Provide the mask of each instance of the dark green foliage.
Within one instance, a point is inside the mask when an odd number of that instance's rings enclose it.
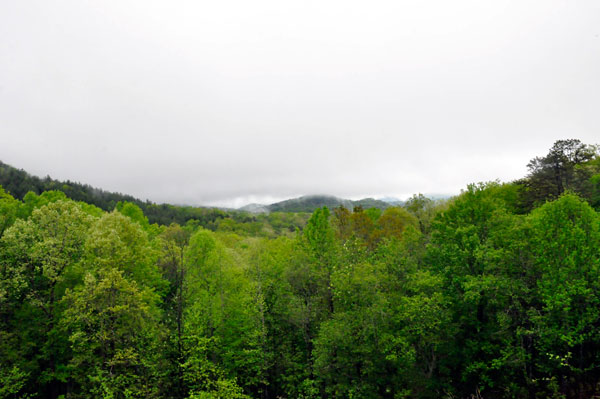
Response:
[[[160,385],[158,369],[161,365],[158,341],[161,337],[156,309],[152,295],[125,277],[123,271],[113,268],[102,268],[95,274],[87,274],[82,284],[72,291],[68,291],[64,299],[66,309],[61,320],[62,326],[69,338],[72,354],[68,366],[68,378],[77,387],[68,396],[73,397],[150,398],[160,397]]]
[[[333,208],[339,206],[344,206],[347,208],[352,208],[352,204],[350,201],[331,196],[313,195],[315,196],[306,196],[283,201],[268,206],[269,211],[274,212],[282,211],[291,212],[312,212],[316,209],[324,206],[326,207]]]
[[[42,179],[0,162],[0,186],[17,199],[27,201],[26,197],[28,193],[39,195],[49,191],[64,193],[64,196],[76,201],[80,201],[97,207],[105,211],[112,211],[120,203],[130,203],[140,208],[151,223],[166,225],[173,223],[184,225],[191,220],[202,226],[215,228],[215,223],[220,219],[227,217],[229,213],[219,209],[185,206],[177,206],[166,204],[155,204],[149,201],[143,201],[128,195],[109,192],[83,184],[69,181],[65,182],[54,180],[48,177]],[[28,216],[27,210],[24,215],[24,217]]]
[[[39,195],[45,191],[55,190],[63,192],[68,197],[76,201],[81,201],[95,205],[104,210],[112,210],[119,201],[128,201],[136,203],[142,203],[131,196],[118,193],[112,193],[79,183],[69,181],[63,182],[52,179],[48,176],[42,179],[38,177],[33,176],[22,170],[19,170],[1,162],[0,163],[0,185],[17,198],[22,200],[29,191]]]
[[[388,203],[371,198],[367,198],[355,201],[338,198],[333,196],[319,195],[310,195],[283,201],[269,205],[266,207],[269,212],[312,212],[319,208],[327,207],[331,209],[342,206],[348,209],[352,209],[355,207],[385,209],[390,206]]]
[[[571,190],[588,199],[592,199],[598,191],[598,182],[592,179],[600,170],[598,163],[598,147],[591,145],[587,145],[576,139],[556,141],[546,156],[533,158],[528,165],[529,173],[527,177],[518,182],[523,186],[521,196],[522,206],[527,210],[533,209],[533,207],[541,205],[544,201],[556,199],[567,190]]]
[[[365,209],[373,209],[384,210],[391,206],[390,205],[389,203],[371,198],[365,198],[360,200],[352,201],[352,203],[353,207],[357,207],[359,206]]]

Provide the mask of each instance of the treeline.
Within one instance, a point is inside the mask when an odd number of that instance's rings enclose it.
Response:
[[[101,210],[111,211],[125,202],[135,205],[142,210],[149,223],[167,226],[172,223],[181,225],[200,226],[213,231],[221,230],[270,237],[293,233],[304,225],[310,215],[301,213],[296,214],[277,212],[256,215],[246,212],[214,208],[187,206],[179,206],[167,204],[158,204],[148,201],[142,201],[129,195],[105,191],[91,186],[70,181],[62,182],[47,177],[42,179],[0,162],[0,186],[13,197],[22,201],[26,204],[20,212],[27,212],[43,203],[60,199],[71,199],[77,202],[95,206]]]
[[[342,199],[334,196],[322,195],[308,195],[279,202],[263,206],[268,212],[294,212],[301,213],[306,212],[311,213],[318,208],[325,206],[331,209],[341,207],[352,209],[359,206],[363,208],[376,208],[384,210],[393,205],[380,200],[376,200],[372,198],[365,198],[358,200],[352,200]]]
[[[233,210],[224,210],[216,208],[185,206],[178,206],[167,204],[156,204],[147,200],[143,201],[132,196],[103,190],[88,185],[70,181],[65,182],[52,179],[48,176],[43,178],[31,175],[24,171],[0,162],[0,186],[15,198],[20,200],[27,201],[25,197],[29,192],[38,195],[48,191],[55,191],[64,193],[67,198],[95,206],[105,211],[112,211],[121,202],[128,202],[134,204],[140,208],[151,223],[166,225],[173,223],[184,225],[189,222],[215,230],[221,219],[234,219],[235,223],[264,222],[264,218],[244,212],[237,212]],[[289,222],[286,227],[293,226],[292,231],[297,226]]]
[[[26,194],[30,192],[38,195],[46,191],[59,191],[64,193],[68,198],[94,205],[106,211],[112,211],[117,203],[125,201],[133,203],[142,208],[151,203],[147,201],[145,202],[128,195],[110,192],[96,188],[86,184],[68,181],[64,182],[55,180],[48,176],[41,178],[31,175],[23,170],[17,169],[9,165],[0,162],[0,186],[14,197],[22,201]],[[186,219],[178,222],[185,223]]]
[[[163,225],[151,224],[137,204],[122,202],[109,212],[52,191],[21,201],[2,191],[0,195],[0,398],[273,398],[586,398],[600,395],[600,216],[597,211],[600,173],[597,149],[574,140],[556,142],[549,155],[531,164],[529,176],[520,182],[471,185],[458,197],[440,203],[415,195],[402,208],[372,209],[318,208],[301,231],[272,238],[236,227],[235,220],[212,231],[195,223]],[[579,149],[585,156],[570,156]]]

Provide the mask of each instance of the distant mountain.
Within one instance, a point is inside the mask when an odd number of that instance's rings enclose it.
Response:
[[[374,208],[385,209],[391,206],[388,203],[371,198],[367,198],[354,201],[327,195],[308,195],[297,198],[286,200],[268,205],[254,204],[249,204],[243,207],[238,210],[254,213],[281,212],[312,212],[316,209],[325,206],[332,209],[342,206],[351,210],[360,205],[365,209]]]
[[[379,198],[379,201],[382,201],[389,204],[393,206],[404,206],[407,202],[409,200],[401,200],[395,197],[385,197],[383,198]],[[424,194],[425,197],[435,201],[440,200],[444,200],[450,198],[454,196],[454,194],[444,194],[435,193],[431,194]]]
[[[363,209],[376,208],[384,210],[390,207],[401,206],[405,205],[407,201],[392,197],[386,197],[378,199],[370,198],[366,198],[358,200],[350,200],[328,195],[309,195],[274,203],[269,205],[252,203],[237,209],[238,210],[251,213],[290,212],[312,212],[316,209],[325,206],[331,209],[341,206],[351,210],[360,205]],[[425,196],[433,200],[443,200],[451,197],[451,195],[443,194],[431,194]]]
[[[382,197],[384,198],[380,198],[377,200],[384,202],[393,206],[400,206],[404,205],[406,201],[401,200],[395,197]]]
[[[256,204],[257,203],[252,203],[237,209],[241,211],[252,213],[269,213],[269,210],[268,205]]]
[[[275,203],[268,206],[269,212],[311,212],[320,207],[326,206],[330,208],[335,208],[341,206],[351,209],[353,208],[351,200],[342,199],[334,196],[322,195],[308,195]]]
[[[353,206],[356,207],[356,206],[360,206],[365,209],[374,208],[382,209],[383,210],[390,207],[393,204],[383,201],[371,198],[366,198],[355,201],[351,201]]]
[[[433,200],[445,200],[451,198],[457,194],[443,194],[436,193],[432,194],[429,194],[425,196]]]
[[[184,225],[190,219],[198,220],[205,224],[213,222],[217,219],[226,217],[235,210],[223,208],[188,206],[179,206],[167,204],[156,204],[147,200],[143,201],[130,195],[106,191],[89,185],[70,181],[59,181],[48,177],[42,178],[31,175],[25,171],[0,162],[0,185],[16,198],[22,200],[27,192],[31,191],[36,194],[40,194],[45,191],[52,190],[62,191],[69,198],[97,206],[106,211],[111,211],[119,201],[127,201],[135,204],[141,208],[151,223],[157,223],[167,225],[174,222]],[[308,195],[267,205],[252,203],[236,210],[254,214],[276,212],[312,212],[316,209],[325,206],[331,209],[341,206],[351,210],[358,206],[368,209],[372,208],[385,209],[393,205],[384,201],[371,198],[366,198],[354,201],[327,195]]]

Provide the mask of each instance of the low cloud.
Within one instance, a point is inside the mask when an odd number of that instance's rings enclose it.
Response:
[[[70,0],[58,6],[47,2],[7,2],[0,7],[0,160],[35,174],[73,180],[159,202],[237,206],[250,202],[270,202],[303,194],[324,193],[350,198],[389,196],[405,197],[413,193],[455,193],[472,181],[512,180],[525,174],[528,159],[545,153],[556,139],[578,138],[587,143],[597,142],[600,121],[596,114],[600,104],[600,26],[595,2],[539,1],[529,2],[502,1],[487,3],[433,1],[413,2],[305,2],[289,4],[276,1],[186,2],[176,5],[160,1],[84,3]]]

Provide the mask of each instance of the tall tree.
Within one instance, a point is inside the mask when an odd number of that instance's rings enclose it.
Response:
[[[105,397],[118,399],[133,398],[160,398],[160,386],[158,377],[161,364],[158,354],[159,347],[157,333],[160,329],[158,322],[159,318],[154,295],[148,290],[125,278],[123,271],[115,268],[102,268],[95,274],[87,273],[83,285],[68,291],[64,299],[66,309],[61,324],[68,333],[73,355],[69,365],[70,379],[78,388],[69,396],[74,398]]]
[[[264,383],[263,354],[261,350],[263,332],[258,303],[254,297],[255,292],[248,278],[243,264],[237,263],[230,252],[210,231],[200,229],[192,235],[185,253],[184,261],[188,269],[188,277],[185,281],[188,307],[185,313],[185,331],[184,338],[188,343],[184,348],[184,377],[188,382],[189,392],[213,391],[222,379],[239,384],[248,392],[257,392]],[[202,376],[197,376],[195,370],[204,369],[208,365],[218,371]]]
[[[164,277],[170,284],[163,301],[163,306],[165,310],[165,319],[170,332],[169,341],[171,350],[167,350],[173,370],[171,378],[176,396],[183,397],[185,392],[183,377],[183,370],[181,366],[184,361],[184,329],[185,323],[184,312],[188,304],[185,290],[187,274],[187,270],[184,255],[189,239],[190,233],[173,223],[160,234],[161,246],[161,254],[158,263]]]
[[[152,288],[160,295],[164,295],[169,283],[163,279],[157,265],[157,261],[160,254],[159,248],[149,238],[148,233],[143,230],[142,226],[116,211],[110,213],[106,213],[91,226],[88,238],[85,245],[85,261],[87,266],[94,269],[109,268],[116,268],[124,271],[126,277],[135,281],[142,286]]]
[[[79,274],[78,266],[84,252],[84,246],[93,218],[87,214],[73,201],[57,201],[33,210],[28,220],[19,220],[7,230],[2,238],[2,260],[0,294],[10,307],[4,309],[6,320],[13,324],[12,328],[19,331],[18,339],[21,343],[23,349],[21,356],[27,362],[25,367],[49,393],[49,397],[56,397],[65,390],[64,382],[66,378],[64,367],[68,353],[65,338],[56,327],[62,313],[59,303],[65,289],[77,283]]]
[[[598,156],[597,146],[587,145],[576,139],[557,140],[546,156],[533,158],[527,166],[529,170],[528,176],[522,182],[525,188],[523,198],[529,210],[545,201],[558,198],[566,190],[572,190],[582,194],[593,172],[589,168],[581,167]]]
[[[515,327],[513,317],[519,319],[518,304],[513,303],[512,298],[522,292],[518,278],[523,273],[518,262],[513,265],[504,259],[509,256],[506,246],[512,237],[517,217],[509,213],[501,195],[503,187],[496,183],[469,186],[461,195],[453,200],[447,209],[436,216],[432,225],[431,243],[428,248],[426,262],[431,265],[431,270],[443,278],[444,295],[451,300],[452,322],[455,331],[454,340],[445,344],[446,356],[439,366],[449,374],[445,377],[454,381],[453,388],[459,394],[465,396],[474,395],[481,390],[485,395],[498,396],[502,382],[510,385],[518,376],[521,360],[510,345],[515,341]],[[517,269],[516,274],[510,267]]]
[[[538,381],[554,381],[562,394],[571,397],[591,397],[598,394],[598,383],[600,379],[600,368],[597,363],[597,354],[600,349],[600,295],[598,283],[600,279],[600,217],[590,206],[573,194],[562,195],[558,200],[544,205],[531,213],[532,255],[535,260],[534,267],[538,277],[536,295],[539,305],[536,312],[531,312],[534,329],[535,346],[537,350],[536,365]]]

